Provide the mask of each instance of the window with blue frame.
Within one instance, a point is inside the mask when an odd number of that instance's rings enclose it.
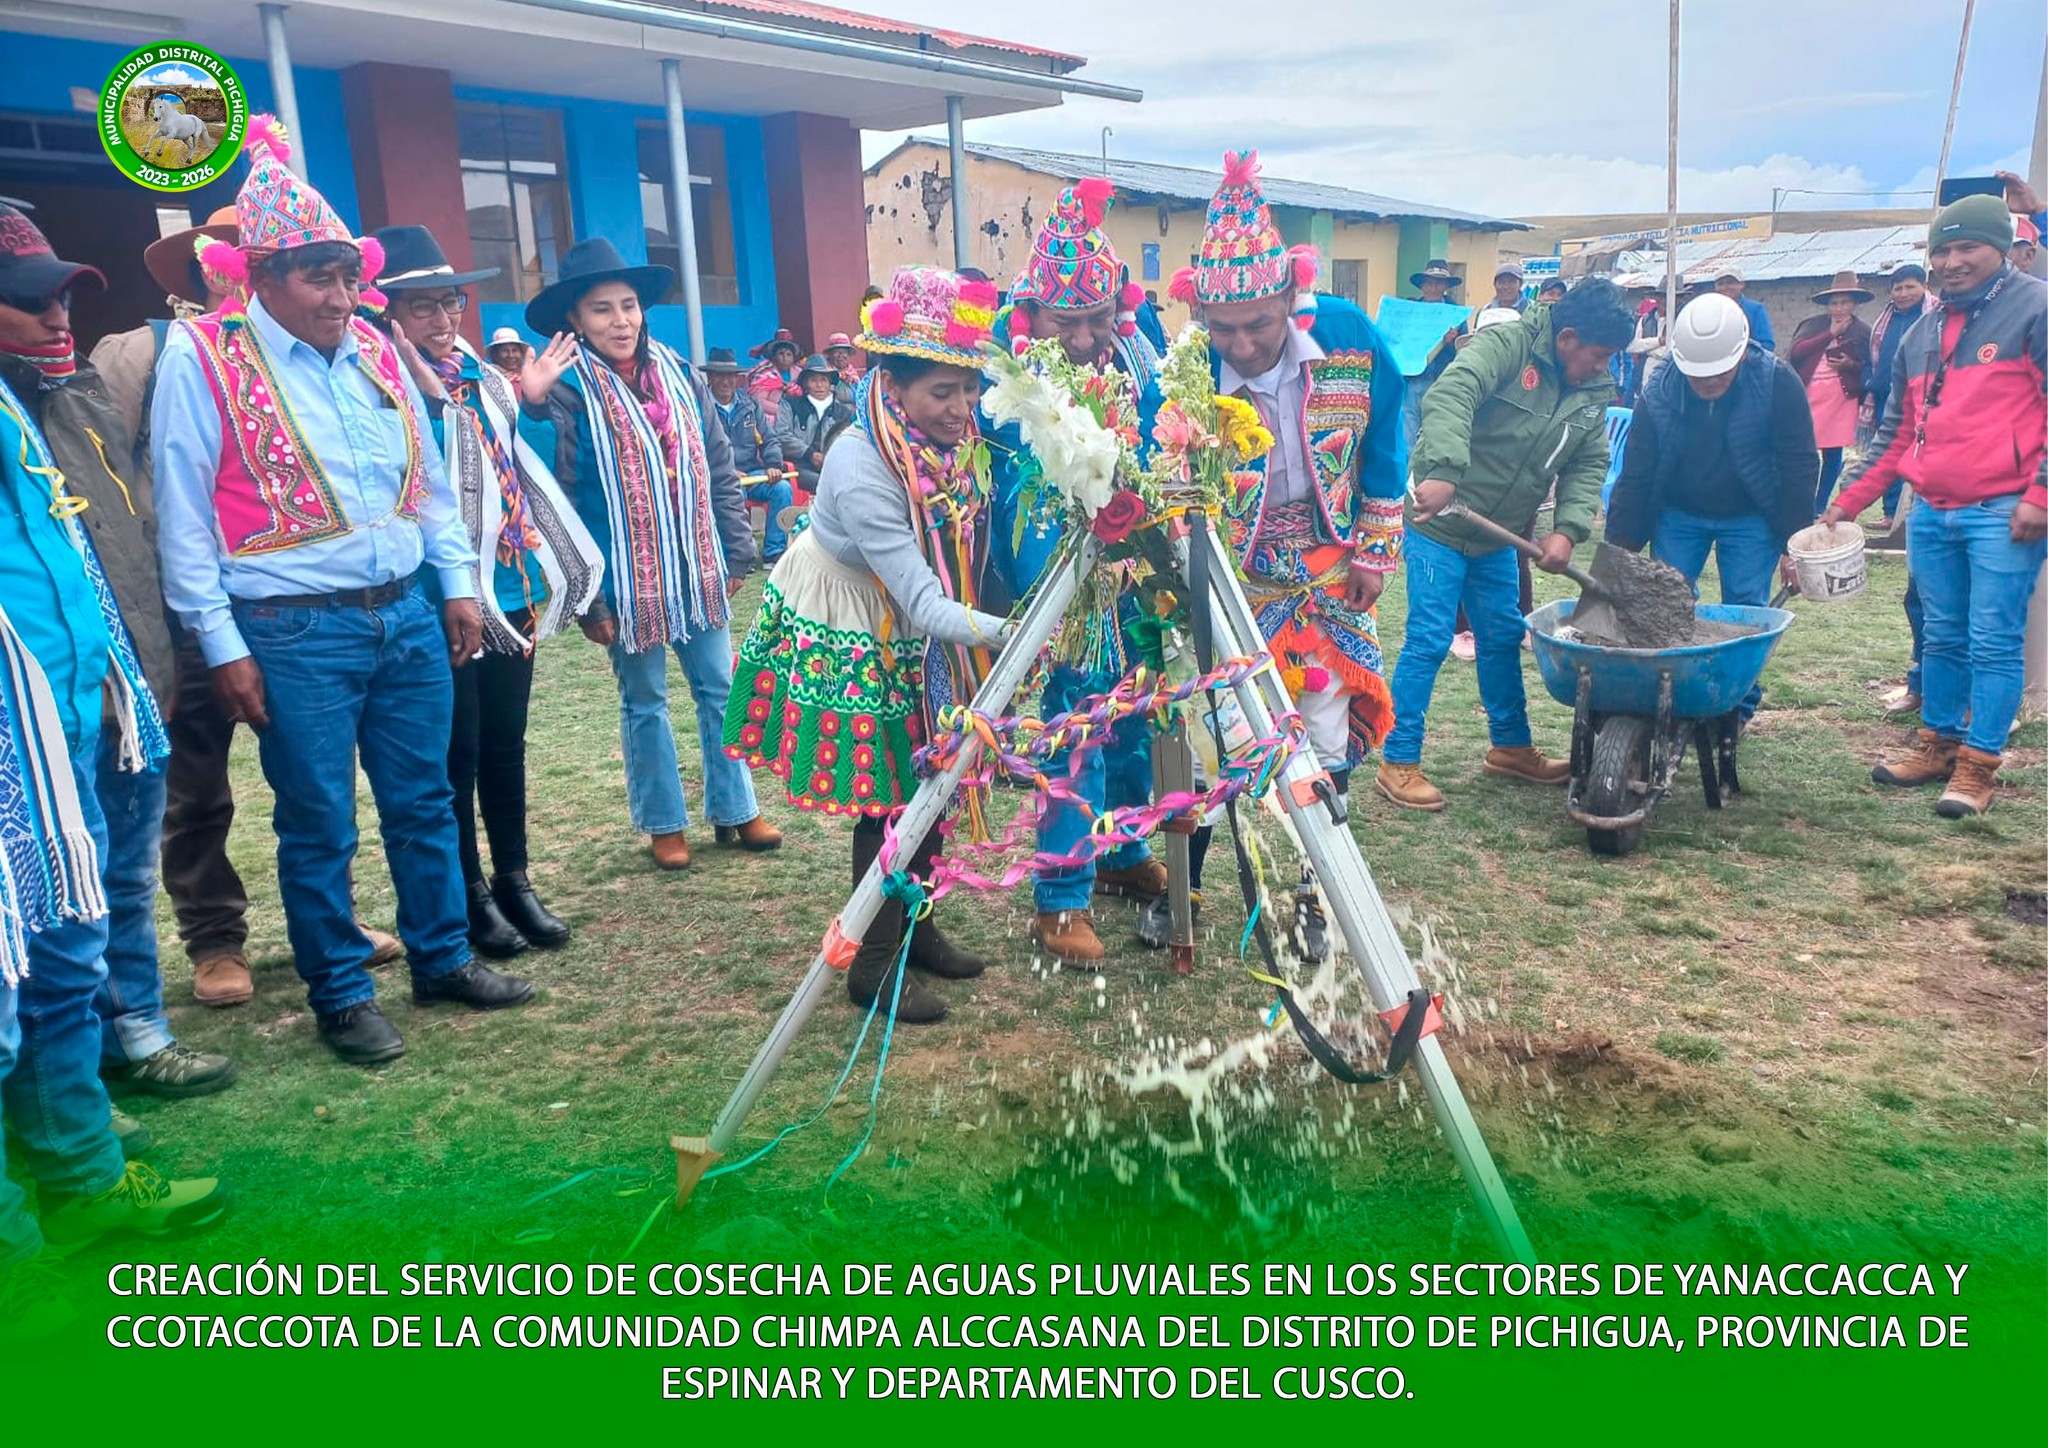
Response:
[[[525,302],[555,279],[560,256],[573,241],[566,181],[561,116],[555,111],[485,102],[456,102],[461,168],[473,258],[477,267],[498,267],[501,275],[477,284],[476,296],[486,302]]]
[[[691,201],[702,301],[706,306],[735,306],[741,304],[730,175],[723,127],[709,124],[687,124],[685,137],[691,171]],[[671,233],[673,225],[670,203],[672,166],[665,122],[639,121],[636,130],[638,175],[648,261],[680,271],[680,247]],[[680,301],[680,282],[664,301]]]

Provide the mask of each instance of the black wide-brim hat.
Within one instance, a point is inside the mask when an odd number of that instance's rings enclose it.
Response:
[[[628,265],[608,238],[598,237],[576,243],[562,258],[557,280],[530,300],[525,315],[529,328],[545,337],[569,330],[568,313],[580,298],[599,283],[611,280],[625,281],[638,294],[643,310],[659,302],[673,284],[676,275],[671,268],[659,265]]]
[[[1425,280],[1441,280],[1447,282],[1452,288],[1462,286],[1462,278],[1452,271],[1446,262],[1433,259],[1427,263],[1423,270],[1410,275],[1410,284],[1419,288]]]
[[[799,367],[799,378],[813,373],[835,377],[839,376],[839,369],[831,364],[821,353],[814,353]]]
[[[460,287],[500,275],[500,267],[456,272],[432,232],[423,225],[394,225],[378,229],[373,235],[384,248],[386,260],[376,282],[377,287],[385,292]]]
[[[702,369],[708,375],[738,375],[744,370],[737,361],[731,348],[711,348]]]

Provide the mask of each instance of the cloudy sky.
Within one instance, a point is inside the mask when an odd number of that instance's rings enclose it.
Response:
[[[1113,155],[1212,167],[1225,148],[1256,146],[1270,172],[1499,215],[1658,210],[1664,206],[1666,6],[1656,0],[1301,0],[1269,7],[1240,0],[1039,0],[1013,7],[934,0],[857,0],[868,11],[1088,56],[1086,76],[1144,89],[1142,106],[1074,99],[1058,109],[969,123],[969,139],[1095,154],[1108,124]],[[1879,195],[1789,196],[1788,207],[1925,205],[1939,153],[1964,0],[1685,0],[1681,83],[1681,206],[1687,210],[1767,212],[1775,186]],[[2025,168],[2041,80],[2048,11],[2039,0],[1978,0],[1950,173]],[[870,161],[899,138],[869,135]]]

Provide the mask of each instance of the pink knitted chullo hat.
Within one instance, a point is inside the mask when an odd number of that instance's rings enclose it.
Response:
[[[1143,298],[1142,289],[1127,281],[1128,272],[1100,227],[1114,199],[1114,183],[1102,178],[1085,178],[1062,192],[1035,238],[1032,259],[1011,289],[1012,303],[1030,303],[1056,311],[1086,311],[1114,303],[1118,333],[1128,338],[1136,332],[1136,308]],[[1028,308],[1011,313],[1008,324],[1013,346],[1022,351],[1032,340]]]
[[[372,237],[356,238],[323,196],[289,168],[290,146],[282,123],[268,114],[252,117],[244,147],[252,164],[235,200],[238,235],[236,246],[216,240],[200,252],[201,263],[246,288],[250,263],[273,253],[323,242],[343,242],[363,254],[363,284],[373,282],[384,262],[383,246]],[[382,301],[371,294],[366,299],[377,305]]]
[[[1313,322],[1315,307],[1313,287],[1317,272],[1317,252],[1311,246],[1287,246],[1269,211],[1260,185],[1257,152],[1225,153],[1223,182],[1212,199],[1195,265],[1178,270],[1169,284],[1170,295],[1192,308],[1258,300],[1285,292],[1292,285],[1301,290],[1293,311],[1296,324],[1306,330]]]

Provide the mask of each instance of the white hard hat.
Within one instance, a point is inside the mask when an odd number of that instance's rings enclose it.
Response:
[[[1741,361],[1750,339],[1747,315],[1735,301],[1711,291],[1692,300],[1681,309],[1671,329],[1671,357],[1681,373],[1691,377],[1710,377],[1729,371]]]
[[[523,345],[523,338],[516,328],[505,326],[495,330],[490,339],[489,346],[494,348],[501,345]]]
[[[1521,321],[1521,313],[1510,307],[1488,307],[1481,310],[1474,319],[1473,326],[1474,332],[1496,325]]]
[[[1714,276],[1715,281],[1731,279],[1740,282],[1747,282],[1743,270],[1737,265],[1731,263],[1722,266],[1715,271]]]

